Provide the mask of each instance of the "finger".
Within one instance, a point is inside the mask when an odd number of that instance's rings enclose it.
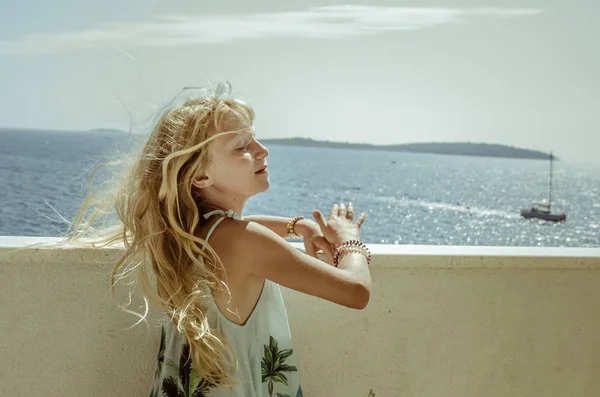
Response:
[[[344,204],[343,203],[339,205],[339,216],[341,217],[345,217],[346,215],[346,208]]]
[[[318,258],[317,251],[315,245],[309,241],[304,240],[306,241],[304,241],[305,250],[307,254],[313,257]]]
[[[319,226],[322,230],[327,227],[327,223],[323,215],[320,211],[316,210],[312,213],[315,220]]]
[[[334,204],[332,207],[330,214],[329,219],[333,219],[331,218],[336,217],[339,215],[339,209],[338,204]]]
[[[363,212],[364,213],[361,213],[356,223],[359,228],[362,226],[366,218],[367,214]]]
[[[354,216],[354,208],[352,202],[348,202],[347,211],[347,213],[346,218],[352,221]]]
[[[323,251],[323,252],[330,262],[328,263],[333,263],[333,258],[334,256],[332,248],[328,241],[323,237],[321,236],[317,236],[313,241],[314,246]]]

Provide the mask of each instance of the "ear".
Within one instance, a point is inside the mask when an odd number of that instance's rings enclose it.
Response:
[[[198,188],[202,189],[210,187],[212,184],[212,179],[204,172],[193,178],[192,185]]]

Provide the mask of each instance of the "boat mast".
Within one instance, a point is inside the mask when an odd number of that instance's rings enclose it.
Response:
[[[551,150],[550,155],[550,169],[549,188],[549,192],[548,207],[549,212],[550,210],[552,195],[552,188],[553,168],[553,155]]]

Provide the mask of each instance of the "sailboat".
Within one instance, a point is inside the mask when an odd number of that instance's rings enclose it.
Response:
[[[551,210],[552,188],[553,170],[553,161],[554,157],[551,151],[550,153],[550,170],[549,185],[548,202],[544,203],[534,202],[531,209],[523,210],[520,211],[521,216],[527,219],[534,218],[548,221],[557,222],[562,222],[566,221],[566,215],[564,212],[560,213],[552,213]]]

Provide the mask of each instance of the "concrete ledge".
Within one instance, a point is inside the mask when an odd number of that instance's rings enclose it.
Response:
[[[511,247],[465,246],[407,245],[368,244],[373,256],[372,267],[388,267],[417,268],[428,267],[441,268],[454,267],[469,268],[570,268],[600,268],[600,248],[544,247]],[[84,255],[89,259],[104,260],[119,253],[121,248],[117,246],[100,250],[70,247],[46,250],[43,256],[36,251],[45,248],[23,248],[32,244],[50,244],[59,242],[60,238],[50,237],[0,236],[0,260],[10,259],[14,260],[49,261],[56,263],[70,263]],[[295,247],[302,250],[304,246],[300,243],[290,243]]]
[[[355,311],[284,288],[305,394],[310,397],[367,397],[371,391],[378,397],[412,396],[477,397],[597,396],[600,385],[600,249],[554,248],[390,246],[371,245],[373,289],[370,305],[363,311]],[[25,244],[58,240],[33,237],[0,237],[0,396],[147,396],[148,382],[153,373],[158,345],[157,313],[151,312],[148,322],[128,330],[138,319],[120,310],[109,296],[109,272],[120,249],[22,249]],[[135,296],[131,309],[141,312],[141,301]],[[116,302],[126,302],[123,286]]]

